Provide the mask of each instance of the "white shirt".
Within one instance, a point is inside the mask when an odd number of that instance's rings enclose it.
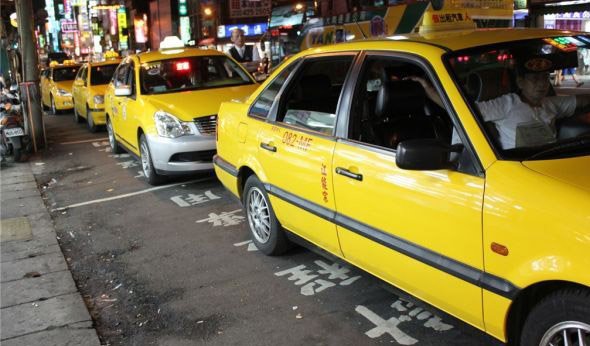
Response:
[[[479,108],[484,121],[490,121],[494,123],[499,133],[499,139],[503,149],[511,149],[517,146],[537,145],[550,142],[556,139],[556,130],[555,123],[556,119],[568,117],[574,114],[576,107],[576,96],[553,96],[544,98],[540,107],[533,107],[521,100],[520,96],[514,93],[509,93],[489,101],[477,102]]]
[[[255,44],[253,47],[252,60],[252,62],[256,62],[260,60],[260,58],[257,46]],[[243,58],[245,51],[246,45],[239,47],[235,45],[236,46],[234,46],[241,58],[242,56]]]

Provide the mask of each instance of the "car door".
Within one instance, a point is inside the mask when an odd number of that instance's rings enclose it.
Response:
[[[335,144],[334,132],[339,101],[345,81],[356,54],[345,53],[318,57],[307,58],[301,62],[292,78],[284,86],[274,107],[273,121],[259,123],[257,131],[258,157],[264,173],[264,183],[268,184],[270,198],[276,214],[283,226],[309,241],[335,254],[340,255],[340,249],[333,219],[335,204],[334,196],[332,192],[332,157]]]
[[[80,68],[73,83],[72,90],[72,94],[74,102],[74,106],[78,114],[84,114],[86,113],[82,113],[81,108],[83,107],[79,106],[85,102],[82,98],[81,93],[81,89],[82,89],[84,85],[83,76],[86,70],[86,66],[82,66],[84,67]]]
[[[90,80],[89,76],[90,70],[90,66],[86,64],[83,68],[83,71],[81,75],[81,84],[79,88],[78,94],[79,100],[79,113],[86,117],[88,116],[87,111],[88,96],[90,85],[89,86]]]
[[[49,68],[46,74],[46,76],[42,81],[41,89],[42,101],[44,105],[50,106],[50,100],[49,96],[51,85],[51,81],[53,77],[53,68]]]
[[[129,70],[129,63],[125,62],[120,64],[114,74],[112,84],[109,88],[112,88],[112,92],[108,93],[110,98],[109,102],[111,109],[109,110],[110,118],[116,137],[121,140],[124,145],[131,148],[127,139],[125,126],[126,124],[126,108],[127,97],[123,96],[115,96],[115,89],[120,86],[126,85],[127,78]]]
[[[448,312],[456,314],[477,327],[483,328],[481,278],[483,271],[481,214],[484,189],[484,178],[476,173],[474,163],[475,159],[460,132],[451,109],[444,109],[429,101],[422,86],[409,78],[420,76],[430,80],[434,73],[425,68],[428,64],[411,56],[376,54],[367,55],[356,83],[347,124],[335,147],[333,167],[337,214],[338,234],[344,257],[349,261],[390,282],[408,292]],[[396,166],[396,146],[400,141],[423,138],[438,139],[464,149],[453,157],[457,167],[437,170],[404,170]]]
[[[121,104],[121,121],[123,125],[123,134],[128,145],[130,146],[139,153],[139,149],[137,131],[139,124],[139,118],[141,115],[143,110],[139,103],[137,96],[137,81],[136,77],[137,73],[134,62],[133,60],[129,60],[124,83],[130,87],[132,91],[131,95],[127,96]]]

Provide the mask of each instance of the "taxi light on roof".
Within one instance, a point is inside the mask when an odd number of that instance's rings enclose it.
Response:
[[[160,50],[167,49],[173,49],[184,48],[184,44],[182,40],[176,36],[167,36],[160,44]]]

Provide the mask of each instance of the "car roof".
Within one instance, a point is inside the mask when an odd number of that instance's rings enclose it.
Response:
[[[359,50],[370,50],[374,46],[387,49],[388,43],[394,45],[398,42],[408,42],[423,43],[431,46],[435,46],[448,51],[453,51],[492,44],[513,41],[552,37],[567,36],[578,34],[588,34],[569,31],[545,29],[519,28],[502,28],[498,29],[480,29],[447,31],[424,33],[416,33],[395,35],[388,38],[370,39],[365,39],[325,46],[313,47],[307,50],[308,54],[323,51],[327,52],[332,51]]]
[[[199,56],[228,56],[223,53],[216,50],[207,49],[207,50],[195,48],[186,47],[184,48],[176,48],[140,53],[137,56],[142,63],[147,62],[177,58]]]
[[[87,64],[92,67],[97,66],[114,65],[118,65],[121,61],[121,59],[115,59],[113,60],[109,60],[97,62],[88,62]]]

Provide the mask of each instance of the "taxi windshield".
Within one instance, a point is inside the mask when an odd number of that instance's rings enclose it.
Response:
[[[90,79],[90,85],[100,85],[107,84],[110,82],[113,75],[118,65],[116,63],[111,65],[94,66],[91,68]]]
[[[590,35],[573,35],[560,37],[551,37],[521,41],[508,42],[456,51],[446,56],[447,64],[469,102],[489,140],[503,158],[512,160],[547,159],[585,155],[590,154],[590,116],[588,107],[584,107],[590,99],[590,89],[579,87],[583,84],[575,75],[575,70],[585,54],[590,54]],[[562,76],[567,79],[562,83]]]
[[[54,69],[53,74],[53,81],[63,81],[74,80],[78,71],[79,67],[66,67],[68,68],[64,68]]]
[[[241,85],[253,83],[247,72],[240,67],[230,59],[224,56],[200,56],[198,57],[187,57],[155,61],[142,64],[140,77],[141,83],[142,93],[147,94],[157,94],[193,90],[215,88]]]

